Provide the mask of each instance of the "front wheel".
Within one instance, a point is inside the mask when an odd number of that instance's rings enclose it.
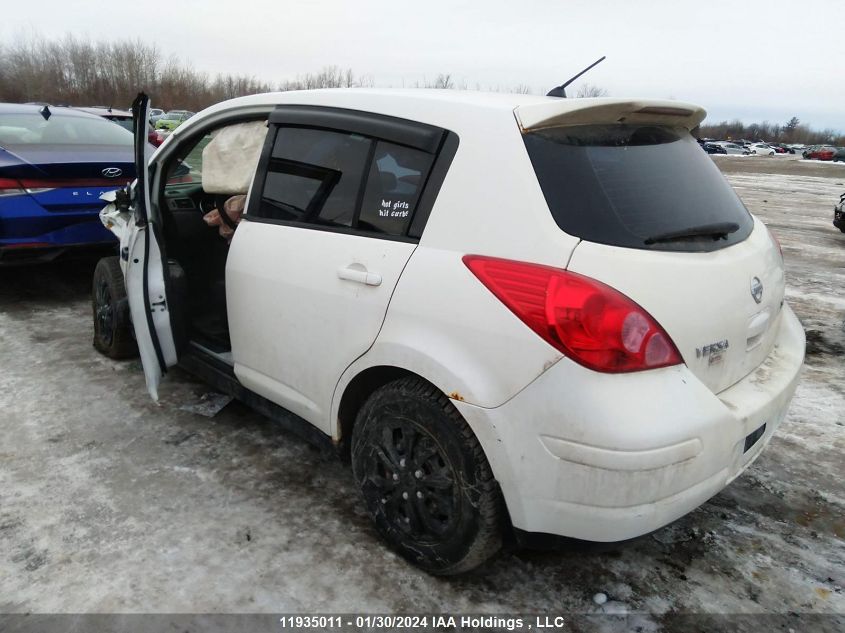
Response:
[[[128,303],[123,276],[118,257],[101,258],[94,270],[92,289],[92,307],[94,332],[93,345],[101,353],[113,359],[123,359],[138,356],[138,348],[133,335]]]
[[[354,477],[361,491],[365,505],[382,537],[401,555],[427,572],[438,575],[450,575],[469,571],[489,559],[500,549],[504,510],[501,494],[479,442],[449,399],[433,386],[418,378],[408,377],[385,385],[372,394],[358,414],[352,436],[352,462]]]

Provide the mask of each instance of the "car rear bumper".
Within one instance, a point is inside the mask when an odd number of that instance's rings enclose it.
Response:
[[[527,532],[538,532],[595,541],[620,541],[652,531],[686,514],[720,491],[754,461],[784,418],[797,384],[804,355],[804,332],[792,310],[785,304],[778,323],[779,331],[773,351],[757,369],[735,385],[714,395],[683,365],[651,371],[620,375],[598,374],[563,359],[509,401],[496,409],[485,409],[460,402],[454,402],[479,437],[501,487],[514,527]]]
[[[66,203],[58,210],[49,210],[42,207],[34,196],[23,195],[0,199],[0,261],[18,258],[18,252],[53,251],[75,246],[107,244],[115,243],[114,236],[103,226],[99,218],[100,205],[85,204],[76,206]],[[58,198],[60,190],[53,190],[52,195]]]
[[[78,244],[59,246],[52,246],[39,243],[23,244],[13,247],[0,247],[0,268],[46,263],[78,257],[86,257],[101,254],[115,253],[116,243],[111,242]]]

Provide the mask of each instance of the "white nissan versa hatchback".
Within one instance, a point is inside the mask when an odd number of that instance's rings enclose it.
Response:
[[[115,358],[139,350],[149,390],[154,399],[163,373],[177,363],[311,440],[334,446],[349,458],[364,504],[384,539],[403,556],[433,574],[455,574],[475,567],[497,552],[506,529],[523,541],[540,533],[600,541],[618,541],[653,531],[701,505],[750,465],[784,418],[805,354],[803,329],[784,299],[784,265],[776,239],[747,210],[689,132],[706,116],[701,107],[670,101],[560,98],[444,91],[351,89],[253,95],[211,106],[179,127],[153,155],[139,137],[139,178],[130,190],[111,194],[101,219],[120,239],[120,256],[100,261],[94,277],[95,346]],[[204,214],[245,193],[246,208],[230,244],[202,220]],[[147,99],[140,95],[135,114],[146,118]]]

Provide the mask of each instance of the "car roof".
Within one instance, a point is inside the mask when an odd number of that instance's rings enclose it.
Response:
[[[108,108],[100,106],[92,106],[90,107],[74,107],[74,109],[104,117],[112,116],[119,117],[132,118],[132,114],[130,111],[126,110],[112,108]]]
[[[342,88],[264,93],[236,98],[213,105],[199,113],[173,133],[179,135],[219,112],[239,108],[246,109],[279,105],[308,105],[354,109],[421,121],[454,129],[462,129],[474,124],[473,113],[494,112],[516,116],[524,129],[534,129],[550,125],[573,124],[596,122],[597,113],[601,113],[601,122],[609,122],[628,117],[631,123],[639,122],[638,113],[649,108],[648,122],[681,125],[689,129],[701,122],[706,114],[699,106],[674,101],[643,99],[589,98],[561,98],[522,94],[436,89],[386,89]]]
[[[79,108],[68,107],[48,105],[38,105],[7,103],[0,103],[0,114],[39,114],[43,107],[48,107],[52,116],[73,116],[85,118],[100,118],[102,117],[86,112]]]

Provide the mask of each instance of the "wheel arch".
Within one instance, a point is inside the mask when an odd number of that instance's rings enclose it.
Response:
[[[337,407],[333,417],[335,423],[332,434],[333,439],[342,457],[347,458],[349,454],[351,433],[359,410],[372,393],[382,386],[391,382],[407,376],[415,376],[424,379],[413,372],[403,368],[387,365],[376,365],[362,369],[347,381],[337,403]]]
[[[348,441],[358,411],[370,394],[383,385],[406,376],[415,376],[431,384],[453,401],[473,401],[470,395],[477,391],[477,383],[486,377],[482,367],[467,361],[466,356],[458,356],[458,362],[447,363],[437,357],[408,345],[377,341],[366,353],[351,364],[341,375],[335,388],[330,411],[330,435],[340,449]]]

